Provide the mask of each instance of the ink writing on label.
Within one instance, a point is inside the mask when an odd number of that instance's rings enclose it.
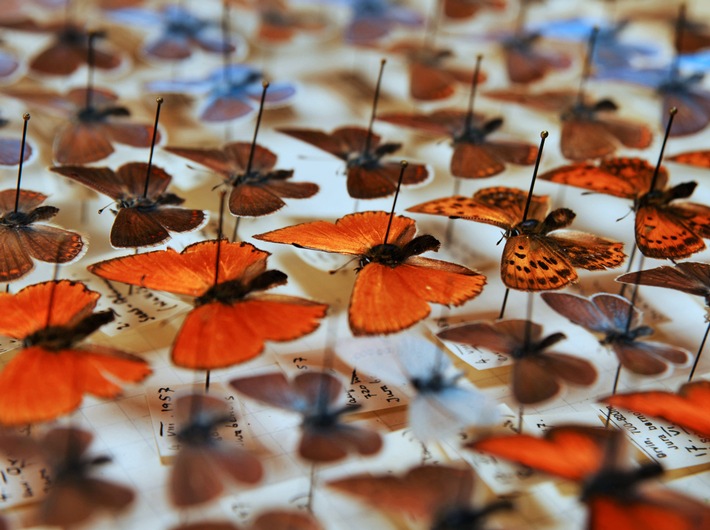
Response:
[[[485,370],[499,367],[509,365],[513,362],[508,356],[486,351],[467,344],[458,343],[441,339],[437,337],[444,346],[457,357],[469,365],[478,370]],[[446,319],[439,318],[432,326],[434,333],[450,326],[450,322]],[[456,324],[464,324],[467,322],[459,322]]]

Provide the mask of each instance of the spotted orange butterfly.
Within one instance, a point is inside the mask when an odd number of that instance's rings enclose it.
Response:
[[[40,193],[27,190],[19,190],[11,189],[0,191],[0,282],[7,282],[15,280],[29,273],[34,267],[33,259],[53,263],[69,263],[79,258],[86,248],[80,234],[39,222],[53,218],[60,210],[54,206],[40,206],[47,197]]]
[[[491,177],[505,171],[506,164],[531,165],[536,161],[538,148],[534,145],[523,142],[504,140],[491,140],[487,138],[503,125],[502,117],[486,120],[482,116],[470,115],[465,111],[451,110],[439,110],[428,114],[418,113],[383,113],[377,119],[393,124],[416,129],[426,132],[451,137],[453,152],[450,164],[451,174],[456,177],[473,179]]]
[[[653,137],[651,130],[646,124],[626,119],[612,117],[612,113],[618,110],[618,106],[611,100],[604,99],[591,103],[579,100],[573,91],[554,91],[531,94],[515,90],[486,91],[485,96],[493,99],[526,105],[537,110],[551,110],[559,112],[562,125],[560,137],[560,148],[564,157],[573,160],[583,160],[599,158],[614,154],[620,146],[636,149],[644,149],[650,146]]]
[[[294,170],[282,170],[274,169],[277,157],[272,151],[258,145],[254,145],[254,152],[251,156],[252,144],[243,142],[234,142],[225,145],[220,149],[208,149],[173,147],[165,147],[166,151],[199,163],[219,173],[224,179],[225,186],[232,187],[228,202],[230,212],[237,216],[260,216],[270,214],[285,206],[283,198],[307,198],[313,196],[319,189],[318,185],[308,182],[289,182]]]
[[[163,250],[121,257],[97,263],[88,267],[91,272],[103,278],[157,290],[195,297],[195,308],[188,314],[172,346],[172,359],[175,364],[186,368],[207,370],[226,367],[246,361],[262,352],[265,340],[280,341],[294,340],[314,331],[325,314],[326,305],[293,296],[260,294],[260,292],[286,283],[288,277],[278,270],[266,270],[267,253],[249,244],[210,240],[188,246],[180,253],[170,248]]]
[[[344,459],[350,452],[365,455],[374,455],[382,448],[382,438],[377,432],[358,426],[341,422],[340,417],[359,408],[359,406],[338,404],[338,398],[344,395],[344,387],[335,376],[322,372],[305,372],[298,375],[290,382],[282,373],[275,373],[236,378],[230,381],[230,385],[242,394],[275,407],[300,414],[304,417],[301,424],[302,436],[299,446],[299,455],[310,462],[333,462]]]
[[[400,161],[382,161],[383,156],[392,154],[401,148],[401,143],[382,143],[379,135],[368,133],[367,129],[356,127],[340,127],[329,134],[315,129],[294,129],[288,128],[276,129],[280,132],[310,144],[346,162],[347,188],[348,194],[354,199],[367,199],[385,197],[393,194],[396,190],[401,168]],[[425,165],[417,164],[410,164],[404,174],[402,183],[406,185],[421,184],[429,178],[429,171]]]
[[[485,277],[465,267],[442,261],[419,257],[423,252],[439,249],[439,241],[429,234],[415,237],[416,225],[412,219],[401,216],[391,216],[385,212],[371,211],[347,215],[333,223],[319,221],[301,224],[254,236],[260,240],[355,256],[359,261],[356,280],[349,306],[349,321],[352,332],[356,335],[386,334],[398,332],[415,324],[430,313],[429,303],[460,305],[478,295],[485,284]]]
[[[668,173],[663,167],[659,168],[655,189],[650,190],[654,169],[648,162],[637,158],[609,158],[596,163],[579,163],[560,167],[542,174],[539,178],[614,196],[633,200],[633,208],[636,213],[635,224],[636,243],[645,256],[654,258],[682,259],[706,248],[703,239],[710,238],[710,207],[701,204],[676,201],[690,197],[697,185],[695,182],[687,182],[668,187]]]
[[[51,171],[65,176],[94,190],[107,195],[116,201],[117,212],[110,234],[110,243],[115,248],[156,246],[171,238],[169,232],[183,233],[198,229],[208,221],[204,211],[179,207],[185,200],[167,191],[172,178],[164,169],[144,163],[133,162],[122,165],[115,171],[107,167],[65,166],[51,167]]]
[[[710,437],[710,416],[707,412],[710,408],[710,381],[696,381],[682,385],[677,394],[660,391],[650,391],[619,394],[607,397],[601,400],[612,406],[626,409],[646,415],[660,418],[679,426],[693,431],[705,437]]]
[[[23,342],[23,349],[0,371],[0,424],[13,425],[50,420],[74,410],[80,405],[84,394],[90,394],[104,398],[115,398],[122,391],[116,381],[139,382],[152,372],[142,359],[109,347],[93,345],[79,346],[79,342],[115,318],[112,310],[92,313],[100,295],[86,288],[83,284],[66,281],[58,281],[31,285],[14,294],[0,292],[0,334]]]
[[[626,466],[624,434],[620,431],[578,426],[556,426],[549,429],[542,439],[527,435],[494,436],[470,443],[467,447],[513,461],[562,478],[582,484],[581,500],[588,506],[586,530],[632,530],[636,529],[653,530],[691,530],[708,527],[710,523],[710,508],[701,502],[667,489],[655,488],[646,482],[664,473],[662,467],[656,463],[646,464],[636,468]]]
[[[506,242],[501,259],[501,274],[504,284],[509,288],[526,291],[537,291],[561,288],[578,280],[576,269],[599,270],[618,266],[624,261],[623,244],[618,242],[581,232],[560,230],[570,225],[575,216],[571,210],[563,208],[549,212],[549,198],[545,196],[532,196],[527,220],[522,220],[528,193],[518,189],[502,187],[480,189],[472,198],[457,196],[438,199],[409,208],[408,211],[446,216],[454,219],[461,218],[493,225],[505,229]]]
[[[516,402],[523,404],[534,404],[550,399],[559,393],[561,389],[560,380],[577,385],[589,386],[597,380],[597,372],[593,365],[585,359],[562,353],[544,351],[549,347],[567,337],[561,333],[554,333],[543,338],[541,325],[523,320],[507,320],[492,323],[484,322],[477,322],[449,328],[436,335],[442,339],[467,344],[476,348],[483,348],[490,351],[512,357],[515,360],[511,374],[511,385]]]
[[[474,472],[469,468],[460,468],[441,465],[422,465],[410,469],[402,476],[362,474],[330,481],[327,486],[339,492],[353,496],[378,509],[417,520],[427,522],[427,528],[438,529],[482,529],[483,520],[493,512],[512,507],[508,501],[498,501],[483,507],[475,507],[471,504],[474,488]]]

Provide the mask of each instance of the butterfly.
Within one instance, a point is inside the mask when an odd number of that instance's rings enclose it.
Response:
[[[424,252],[439,249],[439,243],[432,235],[415,236],[416,226],[412,219],[401,216],[390,217],[386,212],[371,211],[347,215],[333,223],[322,221],[301,224],[254,236],[260,240],[355,256],[359,261],[354,289],[350,299],[349,314],[350,329],[356,335],[390,334],[408,328],[424,318],[430,313],[429,303],[460,305],[478,295],[485,284],[485,277],[465,267],[442,261],[419,257]],[[384,244],[386,231],[390,237]]]
[[[79,259],[85,250],[85,245],[81,236],[77,233],[42,223],[52,218],[60,211],[57,207],[40,205],[48,198],[41,193],[27,190],[20,190],[10,189],[0,191],[0,282],[8,282],[18,279],[30,272],[34,267],[33,259],[53,263],[68,263]]]
[[[525,320],[506,320],[492,323],[486,322],[477,322],[449,328],[437,334],[440,339],[462,343],[496,353],[512,357],[514,361],[511,377],[511,385],[516,402],[527,405],[539,403],[557,395],[561,389],[560,380],[577,385],[586,386],[592,385],[597,380],[597,373],[592,363],[584,359],[570,355],[546,350],[567,337],[562,333],[554,333],[543,338],[541,325]]]
[[[312,462],[335,462],[354,452],[366,456],[376,454],[382,448],[382,439],[378,433],[350,424],[341,423],[340,418],[345,414],[355,411],[358,407],[350,405],[338,405],[339,398],[344,395],[343,386],[337,378],[327,373],[315,372],[299,373],[291,382],[281,372],[233,379],[228,383],[240,393],[272,406],[301,414],[303,418],[301,425],[302,436],[298,451],[301,457]]]
[[[501,140],[488,140],[488,136],[503,126],[503,118],[485,120],[478,115],[468,119],[468,112],[455,110],[439,110],[428,114],[420,113],[385,113],[377,117],[382,121],[439,135],[450,136],[453,146],[453,152],[450,164],[450,171],[453,176],[461,178],[482,178],[491,177],[504,171],[507,163],[522,165],[532,165],[536,160],[538,149],[535,145],[522,142]]]
[[[486,9],[490,9],[498,11],[505,9],[506,5],[506,0],[443,0],[443,12],[445,17],[454,20],[459,21],[474,17],[482,10]]]
[[[539,32],[523,32],[503,39],[501,43],[505,58],[506,71],[511,82],[525,84],[537,81],[543,78],[552,71],[568,68],[572,63],[570,56],[557,51],[540,49],[536,45],[542,36]]]
[[[58,76],[67,76],[72,74],[87,62],[89,54],[90,32],[80,25],[70,22],[63,21],[37,22],[27,19],[6,23],[0,19],[0,25],[12,29],[31,32],[52,33],[52,40],[50,45],[43,49],[29,61],[29,70],[43,75]],[[123,58],[112,50],[94,45],[92,52],[92,64],[94,68],[105,70],[114,70],[123,64]],[[104,37],[106,33],[100,32],[94,32],[97,36]]]
[[[21,144],[21,140],[14,138],[0,138],[0,165],[5,166],[16,166],[20,163]],[[22,162],[28,162],[32,157],[34,150],[31,144],[26,143],[24,152],[22,156]]]
[[[48,475],[50,482],[49,490],[39,509],[38,523],[42,525],[69,528],[85,521],[100,511],[108,511],[116,513],[126,509],[134,501],[135,493],[125,486],[92,476],[94,469],[111,461],[109,456],[91,456],[86,454],[93,440],[92,433],[72,427],[57,427],[46,433],[38,444],[50,467]],[[48,374],[42,374],[45,381]]]
[[[463,218],[504,228],[506,241],[501,260],[501,277],[507,288],[526,291],[536,291],[558,289],[577,281],[578,275],[575,269],[600,270],[619,266],[624,261],[623,244],[582,232],[561,230],[570,225],[576,215],[570,209],[562,208],[549,212],[549,197],[533,195],[527,219],[523,221],[523,214],[528,194],[522,190],[504,187],[493,187],[479,190],[471,198],[460,196],[437,199],[409,208],[408,211],[446,216],[450,218]]]
[[[278,270],[266,270],[266,261],[269,254],[249,244],[210,240],[188,246],[180,253],[170,248],[163,250],[121,257],[97,263],[88,267],[89,271],[103,278],[157,290],[195,297],[195,308],[187,316],[172,346],[172,359],[175,364],[184,368],[207,370],[226,367],[249,360],[263,351],[265,340],[280,341],[294,340],[312,332],[317,328],[327,309],[326,305],[293,296],[262,294],[260,292],[286,283],[287,276]],[[239,348],[234,347],[235,341],[239,342]],[[220,267],[215,271],[217,261]]]
[[[263,73],[254,67],[244,64],[232,64],[227,67],[217,68],[205,77],[194,79],[177,79],[166,81],[153,81],[146,84],[146,90],[157,93],[184,93],[205,96],[205,101],[200,112],[200,119],[209,122],[224,122],[247,116],[256,110],[261,97]],[[265,96],[265,108],[288,104],[297,91],[291,83],[270,83],[268,92]]]
[[[237,216],[261,216],[271,214],[286,205],[282,198],[309,198],[319,191],[318,185],[308,182],[289,182],[294,170],[284,170],[274,169],[278,157],[273,152],[259,145],[254,144],[252,156],[252,144],[243,142],[233,142],[225,145],[220,149],[205,149],[181,147],[168,147],[164,149],[169,152],[201,164],[220,174],[224,179],[224,185],[231,188],[228,204],[230,212]]]
[[[375,508],[418,521],[425,521],[428,528],[439,530],[451,530],[484,529],[483,522],[492,512],[512,508],[509,501],[498,501],[482,507],[474,507],[471,500],[474,490],[474,475],[471,469],[451,466],[429,464],[413,467],[401,476],[364,474],[328,481],[327,486],[343,494],[350,495]]]
[[[689,355],[687,351],[664,343],[639,340],[653,333],[653,329],[648,326],[641,326],[641,312],[621,296],[605,293],[599,293],[588,298],[565,293],[542,293],[542,298],[551,308],[575,324],[579,325],[591,332],[602,335],[601,344],[609,347],[613,350],[622,366],[634,373],[642,375],[657,375],[667,370],[668,363],[681,364],[687,362]]]
[[[133,123],[116,118],[128,117],[130,113],[127,108],[117,105],[117,97],[111,90],[94,88],[89,91],[85,89],[72,89],[65,96],[53,91],[44,91],[4,90],[5,95],[19,99],[31,105],[37,105],[54,111],[67,121],[58,131],[55,136],[52,153],[53,159],[60,164],[77,164],[81,165],[102,160],[114,152],[113,142],[134,147],[150,147],[153,135],[153,125]],[[160,133],[156,134],[156,142],[160,142]]]
[[[706,306],[710,309],[710,264],[697,262],[680,262],[670,266],[663,266],[653,269],[624,274],[616,278],[618,282],[652,286],[674,289],[689,294],[703,297]]]
[[[553,427],[546,431],[543,439],[528,435],[494,436],[470,443],[467,447],[510,460],[565,479],[575,481],[582,485],[581,500],[587,505],[588,511],[586,526],[587,530],[629,529],[660,530],[690,530],[707,527],[710,522],[710,509],[703,503],[667,489],[653,489],[644,483],[664,473],[662,467],[655,463],[645,464],[633,469],[624,466],[624,434],[620,431],[578,426],[565,425]]]
[[[111,230],[110,239],[111,245],[116,248],[156,246],[170,238],[169,232],[185,232],[199,229],[207,220],[207,215],[201,210],[181,208],[184,199],[166,191],[172,177],[161,168],[152,165],[148,176],[149,164],[136,162],[122,165],[115,171],[107,167],[63,166],[49,168],[54,172],[68,177],[94,190],[107,195],[116,201],[117,213]]]
[[[176,438],[180,446],[175,458],[168,483],[170,500],[175,507],[184,508],[201,504],[216,499],[224,492],[224,478],[247,484],[255,484],[261,480],[263,473],[262,466],[258,458],[246,450],[224,444],[214,431],[221,424],[232,423],[230,410],[225,401],[208,395],[191,394],[182,396],[175,401],[177,431]]]
[[[389,196],[395,192],[401,169],[401,161],[383,161],[382,158],[395,152],[402,146],[398,143],[381,143],[381,137],[371,133],[366,129],[358,127],[340,127],[329,134],[319,130],[309,129],[277,128],[277,131],[312,145],[346,162],[347,188],[348,194],[354,199],[369,199]],[[425,165],[410,163],[403,174],[403,185],[421,184],[429,178],[429,170]]]
[[[666,160],[678,163],[706,169],[710,169],[710,150],[695,150],[693,151],[683,152],[673,156],[667,157]]]
[[[618,394],[604,398],[602,401],[614,407],[626,409],[649,416],[661,418],[673,424],[693,431],[704,437],[710,437],[710,416],[708,416],[708,407],[710,407],[710,381],[696,381],[682,385],[677,394],[660,391],[635,392],[626,394]]]
[[[305,6],[292,6],[285,0],[253,0],[250,5],[258,11],[259,17],[258,28],[256,32],[256,38],[259,43],[265,45],[290,45],[302,40],[305,35],[310,40],[325,37],[331,28],[332,22],[325,14],[316,9],[304,9]]]
[[[218,22],[204,19],[179,4],[169,4],[157,11],[139,8],[129,8],[113,10],[110,17],[120,23],[131,26],[137,26],[160,27],[159,34],[144,45],[142,51],[147,57],[155,59],[176,61],[190,58],[196,48],[209,53],[233,53],[236,47],[222,38]]]
[[[14,294],[0,292],[0,334],[22,341],[23,347],[17,355],[10,360],[0,374],[0,424],[15,425],[50,420],[74,410],[79,406],[85,393],[104,398],[116,398],[122,391],[117,381],[133,383],[141,381],[152,372],[142,359],[109,347],[93,345],[80,347],[79,342],[115,318],[112,310],[92,313],[100,295],[86,288],[83,284],[66,281],[51,281],[28,286]]]
[[[636,242],[643,255],[648,257],[678,259],[687,257],[705,248],[704,238],[710,237],[710,207],[690,202],[675,202],[679,199],[689,198],[696,186],[696,182],[686,182],[667,188],[668,174],[664,168],[659,168],[655,189],[650,191],[654,168],[644,160],[633,158],[611,158],[600,161],[596,164],[582,163],[563,166],[544,173],[539,178],[614,196],[633,200],[636,214],[635,225]]]
[[[471,83],[473,72],[466,69],[450,67],[444,63],[454,55],[453,50],[442,48],[435,48],[412,41],[403,41],[390,46],[389,51],[393,53],[403,54],[408,60],[410,96],[415,100],[424,101],[436,101],[448,98],[454,95],[457,85],[461,83]],[[483,83],[486,78],[485,74],[479,71],[477,78],[477,83]]]
[[[323,530],[323,528],[313,516],[306,512],[300,512],[280,510],[272,510],[258,515],[254,521],[248,528],[248,530]],[[243,527],[239,527],[230,522],[224,521],[204,521],[186,524],[174,528],[171,530],[243,530]]]
[[[344,0],[351,9],[351,17],[345,28],[344,37],[346,42],[360,46],[372,45],[376,41],[388,36],[397,26],[404,26],[410,28],[420,27],[424,20],[420,14],[409,7],[392,0]]]
[[[650,146],[653,138],[652,131],[646,124],[631,120],[613,117],[613,113],[619,109],[616,103],[609,99],[602,99],[595,102],[579,101],[574,92],[555,90],[548,92],[529,93],[503,89],[484,93],[486,97],[500,101],[512,102],[528,106],[536,110],[551,110],[560,112],[561,127],[560,148],[564,157],[571,160],[584,160],[604,157],[614,154],[620,146],[636,149],[644,149]]]

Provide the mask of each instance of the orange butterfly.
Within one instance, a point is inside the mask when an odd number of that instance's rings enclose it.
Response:
[[[449,328],[437,334],[439,338],[465,344],[512,357],[515,361],[511,375],[511,385],[516,402],[523,404],[535,404],[551,398],[558,394],[561,389],[560,380],[578,385],[589,386],[597,380],[597,372],[593,365],[585,359],[562,353],[544,351],[551,346],[567,337],[561,333],[554,333],[543,338],[541,325],[523,320],[507,320],[492,323],[484,322],[477,322]]]
[[[503,10],[506,6],[506,0],[443,0],[443,9],[444,15],[448,18],[459,21],[476,16],[480,10],[486,9]]]
[[[224,179],[225,186],[232,187],[228,202],[230,212],[237,216],[263,216],[274,212],[286,205],[281,198],[307,198],[313,196],[319,189],[318,185],[308,182],[289,182],[294,170],[274,170],[278,156],[269,150],[256,144],[252,155],[252,144],[243,142],[234,142],[225,145],[220,149],[207,149],[172,147],[165,147],[166,151],[199,163],[220,174]],[[251,169],[247,175],[247,167]]]
[[[398,151],[402,145],[397,143],[380,143],[380,136],[369,133],[367,129],[356,127],[340,127],[329,134],[315,129],[276,129],[280,132],[312,145],[346,162],[347,190],[350,197],[357,199],[369,199],[389,196],[395,192],[401,169],[400,161],[382,161],[383,157]],[[402,181],[404,185],[420,184],[426,181],[429,176],[429,171],[425,165],[417,164],[409,164]]]
[[[440,465],[421,465],[411,469],[401,476],[364,474],[331,481],[326,485],[344,494],[351,495],[376,508],[427,523],[427,528],[438,529],[481,529],[483,520],[492,512],[512,507],[509,502],[499,501],[481,508],[473,508],[471,499],[474,489],[474,474],[470,468],[459,468]]]
[[[549,198],[545,196],[532,196],[527,220],[522,220],[528,193],[518,189],[502,187],[493,187],[478,190],[472,198],[457,196],[434,200],[409,208],[408,211],[446,216],[452,218],[462,218],[497,226],[505,230],[506,243],[502,254],[501,273],[504,284],[509,288],[526,291],[537,291],[561,288],[578,280],[577,267],[589,270],[599,270],[618,266],[624,261],[623,244],[582,232],[560,230],[570,225],[575,216],[571,210],[563,208],[549,212]]]
[[[710,527],[710,508],[701,502],[666,489],[652,489],[643,483],[662,474],[664,470],[657,464],[647,464],[631,469],[624,467],[623,450],[624,434],[620,431],[578,426],[556,426],[548,430],[542,439],[527,435],[495,436],[471,443],[467,447],[514,461],[541,471],[584,484],[581,499],[588,507],[587,530],[693,530]]]
[[[426,132],[451,137],[453,152],[450,164],[450,171],[453,176],[461,178],[482,178],[491,177],[504,171],[507,163],[523,165],[532,165],[536,160],[538,149],[535,145],[522,142],[499,140],[489,140],[488,136],[504,125],[502,118],[495,118],[487,121],[481,116],[473,114],[469,120],[469,112],[454,110],[439,110],[428,114],[418,113],[387,113],[377,116],[379,120],[401,126],[414,128]]]
[[[79,342],[115,318],[112,311],[92,313],[100,295],[87,289],[83,284],[66,281],[33,284],[15,294],[0,293],[0,335],[8,336],[23,342],[23,349],[0,371],[0,423],[10,425],[50,420],[76,409],[80,404],[85,393],[104,398],[115,398],[122,390],[115,381],[139,382],[152,372],[143,359],[103,346],[77,346]]]
[[[609,116],[619,108],[612,100],[605,99],[592,103],[581,102],[574,91],[554,91],[531,94],[514,90],[499,90],[486,92],[485,96],[496,100],[517,103],[529,106],[536,110],[559,111],[562,124],[560,139],[560,147],[563,155],[570,160],[582,160],[599,158],[611,155],[622,145],[629,148],[644,149],[650,146],[652,139],[651,129],[645,124],[629,120]]]
[[[215,430],[221,424],[230,423],[231,414],[225,401],[208,395],[190,394],[178,398],[175,403],[178,431],[176,436],[180,446],[173,465],[169,482],[169,494],[171,502],[179,508],[183,508],[198,505],[218,498],[224,491],[224,479],[228,478],[242,483],[251,484],[259,483],[263,475],[262,465],[258,458],[244,449],[232,447],[221,442],[220,438],[215,436]]]
[[[299,455],[310,462],[333,462],[344,459],[351,452],[366,455],[376,454],[382,448],[382,438],[377,432],[340,421],[341,416],[359,409],[357,405],[338,405],[338,398],[344,395],[344,387],[335,376],[322,372],[306,372],[298,374],[291,382],[281,373],[272,373],[234,379],[230,381],[230,385],[242,394],[275,407],[300,414],[304,417],[301,424],[302,436],[299,446]]]
[[[88,267],[89,271],[103,278],[157,290],[195,297],[195,309],[188,314],[173,344],[172,359],[176,365],[187,368],[206,370],[227,367],[250,359],[262,352],[266,340],[287,341],[299,338],[315,330],[327,309],[326,305],[293,296],[260,294],[260,292],[286,283],[287,276],[278,270],[266,270],[266,261],[269,254],[246,243],[233,243],[211,240],[190,245],[180,253],[170,248],[163,250],[121,257],[97,263]],[[216,273],[217,257],[219,265]]]
[[[654,190],[650,190],[654,168],[646,161],[636,158],[612,158],[603,160],[597,164],[581,163],[560,167],[540,175],[541,179],[582,188],[634,201],[636,242],[643,255],[654,258],[678,259],[687,257],[706,248],[703,238],[710,238],[710,207],[690,202],[676,202],[678,199],[689,198],[698,184],[694,182],[686,182],[667,188],[668,174],[664,168],[660,167]]]
[[[458,306],[478,295],[485,284],[485,277],[465,267],[442,261],[419,257],[424,252],[439,249],[439,241],[429,234],[415,237],[416,225],[412,219],[401,216],[391,216],[385,212],[371,211],[347,215],[333,223],[319,221],[301,224],[254,236],[260,240],[355,256],[360,260],[349,308],[349,321],[352,332],[356,335],[389,334],[406,329],[430,314],[429,302]]]
[[[40,193],[27,190],[19,190],[11,189],[0,191],[0,282],[7,282],[18,279],[31,271],[34,267],[33,259],[53,263],[69,263],[79,258],[86,248],[80,234],[39,222],[53,218],[60,210],[54,206],[40,206],[47,197]]]
[[[648,391],[613,395],[601,400],[614,407],[626,409],[646,415],[661,418],[674,424],[693,431],[705,437],[710,437],[710,388],[710,381],[698,381],[684,384],[676,394],[660,391]]]

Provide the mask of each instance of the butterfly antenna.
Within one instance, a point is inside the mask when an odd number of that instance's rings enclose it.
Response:
[[[367,156],[370,150],[372,141],[374,122],[376,118],[377,107],[379,99],[381,86],[381,82],[383,75],[384,68],[387,60],[383,57],[380,62],[380,67],[374,94],[373,98],[372,109],[365,142],[365,146],[363,152],[363,156]]]
[[[161,107],[164,101],[162,97],[158,97],[156,100],[156,111],[151,144],[149,155],[148,164],[146,172],[145,187],[144,185],[143,198],[147,197],[152,169],[153,155],[158,132],[158,126]]]
[[[468,103],[466,116],[465,118],[463,134],[465,138],[470,133],[473,121],[474,113],[474,104],[477,91],[480,71],[480,67],[482,59],[482,55],[480,54],[476,56],[476,62],[471,82],[471,86]]]
[[[526,222],[533,195],[533,192],[537,176],[545,142],[549,135],[548,131],[542,130],[539,137],[541,138],[535,163],[534,169],[528,194],[521,222]]]
[[[17,211],[18,213],[21,190],[21,181],[26,143],[26,138],[28,126],[28,123],[30,119],[30,114],[26,112],[23,116],[24,123],[23,124],[23,131],[21,141],[20,156],[19,163],[17,180],[15,201],[14,210],[15,214]]]
[[[656,166],[655,166],[648,192],[652,192],[655,188],[658,178],[666,146],[674,119],[677,113],[677,107],[672,107],[669,111],[669,115],[659,155]]]
[[[245,171],[245,175],[250,175],[256,148],[256,142],[262,118],[266,94],[270,84],[266,81],[262,81],[262,92],[255,127],[247,164]]]
[[[87,65],[87,86],[85,104],[85,108],[88,110],[93,108],[93,100],[95,60],[95,39],[100,35],[96,30],[88,33]],[[72,3],[68,0],[67,0],[67,4]]]
[[[583,106],[585,97],[585,90],[588,79],[590,75],[593,62],[593,58],[596,45],[597,38],[599,31],[599,27],[596,26],[592,28],[589,38],[587,48],[587,52],[583,66],[580,83],[577,95],[577,100],[576,105],[580,107]]]
[[[389,235],[394,215],[396,204],[401,187],[404,173],[408,165],[408,162],[403,160],[400,164],[401,165],[399,177],[397,186],[395,194],[393,201],[392,208],[389,217],[388,223],[383,242],[385,246],[388,242]]]

